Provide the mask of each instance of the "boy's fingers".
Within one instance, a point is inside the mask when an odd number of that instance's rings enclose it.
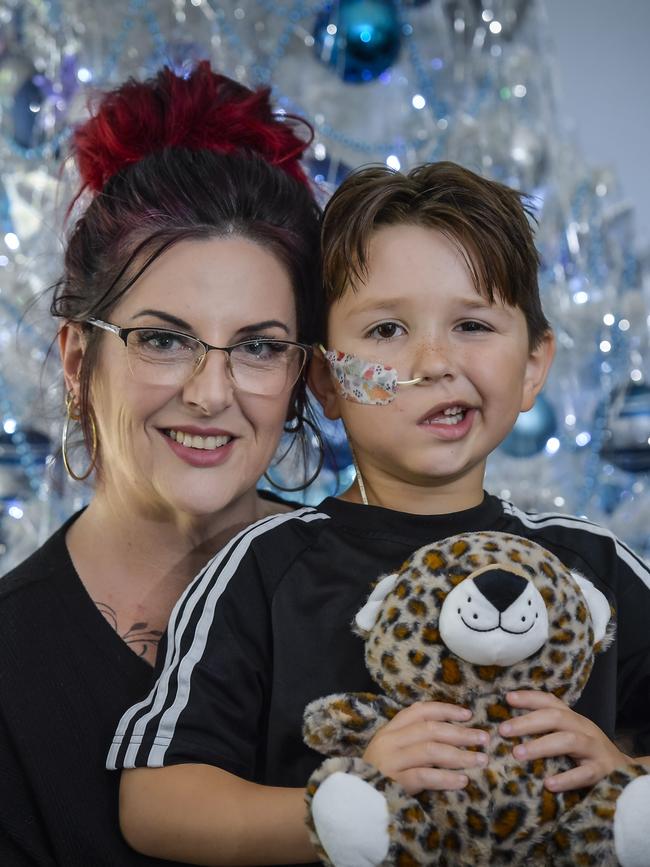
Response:
[[[598,773],[598,768],[594,763],[588,762],[557,775],[551,776],[545,779],[544,784],[550,791],[557,792],[563,792],[593,785],[600,780],[602,775]]]
[[[575,732],[561,731],[551,733],[519,745],[515,746],[512,753],[519,761],[527,761],[540,758],[547,758],[568,755],[576,759],[589,756],[587,739]]]
[[[449,770],[426,768],[414,768],[399,775],[397,780],[410,795],[417,794],[425,790],[447,790],[464,788],[468,782],[467,776]]]
[[[538,734],[561,730],[578,730],[580,726],[579,718],[568,712],[566,706],[560,707],[548,707],[538,710],[532,710],[531,712],[512,719],[499,725],[499,733],[505,737],[515,737]]]
[[[446,703],[445,702],[418,702],[400,711],[385,727],[395,730],[419,721],[428,721],[467,722],[473,714],[466,708]]]
[[[506,699],[508,703],[514,707],[523,708],[532,710],[552,707],[563,708],[567,707],[566,703],[554,695],[550,693],[540,690],[521,690],[510,692],[506,694]]]
[[[442,743],[454,746],[465,747],[474,746],[478,747],[486,745],[489,741],[489,735],[485,732],[478,729],[467,728],[450,723],[426,720],[405,726],[392,733],[392,737],[396,748],[403,748],[420,742],[433,742]]]
[[[397,772],[403,772],[413,768],[431,767],[439,769],[465,769],[483,767],[487,764],[488,759],[485,753],[468,751],[444,744],[424,742],[409,746],[395,753],[391,759]]]

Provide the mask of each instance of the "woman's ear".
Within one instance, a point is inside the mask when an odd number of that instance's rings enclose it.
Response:
[[[317,398],[321,405],[325,416],[332,421],[340,418],[339,403],[340,398],[329,366],[320,349],[315,347],[312,357],[308,374],[308,384],[310,389]]]
[[[58,333],[58,341],[67,393],[72,392],[75,398],[75,402],[79,403],[80,377],[81,370],[86,344],[85,338],[80,323],[66,322],[60,329]]]
[[[544,386],[551,365],[555,354],[555,338],[552,331],[548,330],[544,334],[535,348],[531,351],[527,360],[523,386],[521,412],[525,412],[533,408],[537,396]]]

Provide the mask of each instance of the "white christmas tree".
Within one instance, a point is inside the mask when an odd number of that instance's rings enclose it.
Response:
[[[112,4],[74,0],[13,0],[0,3],[0,470],[2,572],[27,554],[88,496],[91,489],[67,484],[58,451],[64,405],[46,289],[60,274],[66,207],[75,188],[74,168],[65,158],[70,129],[85,116],[88,97],[133,75],[142,79],[166,63],[182,74],[202,58],[248,86],[272,85],[278,110],[303,115],[315,129],[308,165],[324,199],[352,167],[376,161],[404,170],[424,161],[449,159],[531,194],[538,225],[543,303],[559,339],[553,375],[533,410],[521,416],[513,433],[488,463],[488,487],[528,509],[581,513],[612,528],[642,554],[649,557],[650,388],[648,384],[648,267],[635,251],[633,214],[618,198],[614,176],[588,166],[563,137],[554,98],[552,64],[542,3],[535,0],[344,0],[325,2],[254,0],[114,0]],[[320,478],[303,496],[312,503],[354,477],[341,429],[327,425],[332,447]],[[293,484],[291,460],[272,470],[283,485]]]

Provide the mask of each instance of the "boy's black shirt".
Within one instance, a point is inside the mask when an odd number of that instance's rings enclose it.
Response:
[[[493,530],[527,536],[552,551],[568,566],[581,572],[604,592],[617,611],[618,633],[614,644],[598,658],[576,710],[591,719],[611,738],[618,723],[634,729],[638,753],[650,754],[650,572],[647,566],[608,532],[584,520],[561,515],[528,515],[488,494],[479,507],[444,516],[419,516],[329,499],[316,509],[307,509],[252,526],[226,547],[206,568],[185,594],[168,630],[166,653],[159,653],[161,678],[151,699],[124,715],[109,757],[109,766],[155,766],[188,762],[211,763],[246,778],[271,785],[303,786],[322,758],[301,742],[301,719],[306,703],[321,696],[340,691],[380,691],[365,669],[362,640],[351,632],[352,619],[367,597],[372,580],[398,567],[419,546],[464,531]]]

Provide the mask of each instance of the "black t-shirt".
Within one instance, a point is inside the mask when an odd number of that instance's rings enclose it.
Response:
[[[617,640],[597,661],[576,710],[594,721],[611,737],[618,721],[635,730],[638,751],[650,753],[650,572],[647,566],[608,531],[587,521],[563,515],[530,515],[488,494],[479,507],[441,516],[420,516],[328,499],[318,507],[265,519],[242,532],[208,564],[179,601],[170,620],[165,651],[159,654],[160,674],[155,691],[123,716],[108,756],[108,767],[158,766],[181,763],[209,763],[261,784],[302,787],[323,758],[302,743],[301,728],[304,705],[316,698],[340,691],[379,691],[364,666],[363,641],[351,632],[351,620],[368,596],[371,580],[397,568],[419,546],[464,531],[495,530],[526,536],[552,551],[569,567],[580,571],[605,593],[617,611]]]
[[[162,867],[171,863],[138,855],[124,841],[118,827],[118,775],[105,770],[106,752],[122,712],[151,689],[154,682],[152,667],[128,648],[97,609],[73,567],[64,539],[74,516],[28,559],[0,580],[0,866],[7,867]],[[265,491],[262,498],[283,502]]]

